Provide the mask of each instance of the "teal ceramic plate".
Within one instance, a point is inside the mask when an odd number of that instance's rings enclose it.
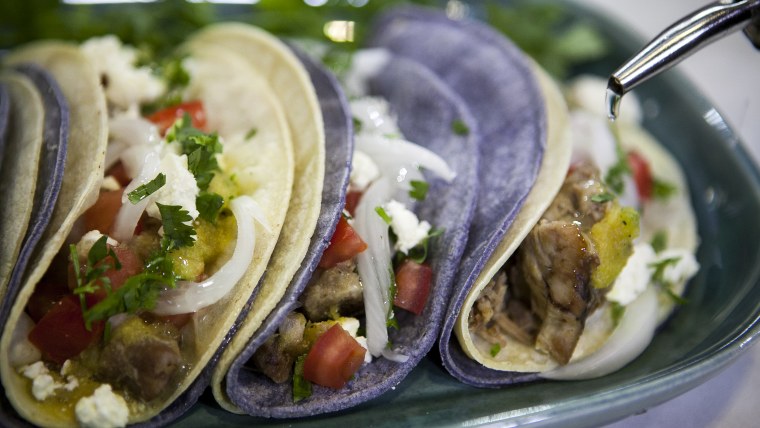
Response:
[[[611,422],[646,409],[679,395],[705,381],[747,349],[760,332],[760,293],[758,256],[760,252],[760,175],[733,133],[715,109],[677,72],[669,72],[652,80],[636,91],[645,109],[645,125],[679,160],[687,175],[698,220],[701,243],[698,253],[701,271],[691,282],[686,295],[688,302],[663,327],[645,353],[619,372],[594,380],[570,382],[541,382],[496,390],[471,388],[458,383],[446,373],[431,355],[394,390],[371,402],[333,415],[291,420],[271,420],[231,415],[213,405],[213,398],[206,396],[187,414],[176,422],[176,426],[240,426],[254,424],[268,426],[471,426],[489,423],[569,426],[592,426]],[[613,55],[582,70],[606,76],[644,44],[645,42],[606,17],[570,3],[568,9],[572,15],[592,22],[611,42]]]

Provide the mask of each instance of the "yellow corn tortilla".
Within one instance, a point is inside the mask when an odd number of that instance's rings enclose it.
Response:
[[[194,318],[196,354],[174,392],[147,403],[128,402],[130,410],[129,423],[145,421],[156,415],[182,393],[194,380],[218,348],[262,276],[283,224],[293,183],[293,158],[291,136],[280,101],[268,84],[248,63],[229,53],[211,50],[190,49],[193,77],[187,90],[190,97],[201,100],[205,106],[208,127],[218,133],[225,144],[219,162],[225,174],[235,175],[239,194],[251,196],[265,213],[268,230],[256,223],[256,243],[253,260],[246,273],[230,294],[215,304],[198,312]],[[58,222],[45,241],[45,249],[15,303],[3,333],[0,352],[7,355],[14,326],[34,288],[63,243],[76,218],[95,200],[103,174],[103,162],[107,137],[105,100],[98,76],[76,47],[66,45],[69,67],[51,67],[48,61],[40,60],[41,64],[53,72],[71,106],[70,162],[64,176],[64,187],[69,191],[61,193],[56,210],[68,214],[64,223]],[[50,426],[77,426],[72,403],[67,409],[38,402],[31,394],[31,382],[25,378],[3,356],[0,363],[4,388],[11,402],[21,416],[35,424]],[[11,57],[16,63],[39,58],[39,52],[25,49]],[[60,57],[64,48],[56,42],[41,45],[50,57]],[[101,106],[90,116],[81,112],[93,110],[93,106]],[[259,130],[254,137],[247,137],[252,128]],[[75,82],[89,82],[88,87],[76,86]],[[101,124],[95,131],[92,122]]]
[[[0,207],[0,239],[4,244],[3,250],[0,254],[0,302],[4,299],[8,282],[23,241],[32,213],[34,199],[29,196],[34,194],[37,180],[37,166],[40,156],[43,139],[43,125],[44,109],[39,93],[29,79],[18,73],[6,72],[0,74],[0,81],[6,84],[9,90],[11,105],[7,150],[9,155],[5,157],[0,178],[0,195],[3,195],[4,202]]]

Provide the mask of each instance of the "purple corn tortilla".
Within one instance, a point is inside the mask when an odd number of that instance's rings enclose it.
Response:
[[[7,138],[9,125],[10,103],[10,99],[7,88],[4,84],[0,84],[0,173],[3,168],[2,166],[5,149],[7,142]]]
[[[310,243],[308,252],[287,291],[284,298],[263,324],[268,327],[271,319],[277,319],[285,315],[278,315],[284,307],[291,308],[286,302],[290,299],[292,289],[298,284],[307,282],[318,263],[322,253],[327,246],[343,207],[349,176],[349,169],[353,147],[352,130],[352,122],[347,102],[334,76],[298,50],[293,49],[309,74],[316,91],[324,123],[326,151],[326,164],[321,202],[321,208],[315,231]],[[259,293],[260,287],[256,287],[245,308],[238,317],[235,326],[227,334],[223,344],[217,351],[206,367],[187,390],[161,413],[148,421],[132,426],[145,428],[162,426],[177,420],[197,402],[210,383],[214,369],[224,349],[236,332]],[[252,342],[260,333],[251,339]],[[287,315],[290,309],[283,313]]]
[[[486,372],[480,365],[467,358],[451,334],[463,301],[484,265],[514,220],[534,182],[540,166],[546,139],[546,117],[542,95],[527,59],[521,51],[502,36],[485,25],[470,20],[452,21],[440,12],[415,8],[401,8],[383,15],[372,32],[372,44],[415,59],[433,70],[463,98],[477,118],[482,134],[480,149],[481,162],[478,201],[470,232],[470,238],[457,275],[455,288],[441,333],[439,347],[444,367],[455,377],[470,384],[489,387],[493,371]],[[510,373],[515,382],[532,375]]]
[[[5,300],[13,302],[20,289],[27,266],[37,245],[51,220],[53,212],[62,184],[69,136],[69,110],[68,103],[56,81],[49,73],[37,65],[26,64],[15,67],[15,70],[28,77],[37,88],[41,96],[45,113],[43,128],[43,145],[39,160],[35,193],[31,218],[19,255],[9,280]],[[0,319],[4,319],[7,314],[5,304],[0,315]]]
[[[275,332],[283,318],[298,305],[297,299],[308,281],[314,266],[292,283],[286,297],[269,317],[264,328],[255,335],[233,364],[227,376],[227,395],[246,413],[256,416],[284,418],[308,416],[341,410],[374,398],[396,386],[431,349],[437,338],[457,265],[464,248],[477,190],[477,132],[475,122],[462,101],[428,70],[411,61],[395,57],[375,78],[370,80],[371,94],[386,97],[399,118],[399,126],[408,139],[431,149],[447,160],[458,175],[451,185],[432,178],[428,197],[418,208],[418,213],[446,231],[435,243],[429,259],[435,273],[431,299],[420,317],[396,310],[400,327],[397,331],[391,330],[390,337],[395,349],[410,357],[406,363],[400,364],[382,358],[362,367],[344,388],[337,390],[314,385],[312,397],[293,404],[291,383],[275,384],[263,375],[244,368],[245,364],[262,343]],[[451,123],[459,119],[470,127],[469,135],[455,135]],[[326,245],[325,244],[310,255],[315,265]],[[329,233],[322,240],[329,240]]]

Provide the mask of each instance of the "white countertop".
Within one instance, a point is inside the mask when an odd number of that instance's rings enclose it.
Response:
[[[760,164],[760,76],[760,51],[755,49],[744,35],[738,32],[724,38],[701,50],[674,68],[684,75],[713,103],[739,137],[756,162]],[[608,426],[608,428],[671,427],[675,426],[692,427],[734,427],[757,426],[760,418],[760,406],[757,397],[760,392],[760,346],[754,346],[736,361],[719,374],[698,387],[672,400],[650,409],[645,413],[633,416]],[[575,0],[580,3],[591,5],[609,13],[612,17],[626,24],[642,35],[642,39],[651,40],[673,22],[708,3],[706,0],[630,0],[626,1],[594,0]]]

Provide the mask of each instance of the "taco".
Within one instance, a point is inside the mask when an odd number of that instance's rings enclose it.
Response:
[[[47,41],[14,51],[5,60],[6,67],[33,62],[52,72],[72,109],[69,154],[62,190],[41,250],[14,299],[6,299],[7,315],[1,343],[3,384],[10,403],[22,417],[38,425],[91,425],[116,426],[147,420],[160,412],[189,386],[211,358],[246,305],[267,264],[287,212],[294,174],[291,134],[282,105],[298,101],[280,97],[248,62],[233,54],[188,45],[180,50],[181,55],[163,62],[163,80],[146,68],[134,66],[134,51],[111,36],[89,40],[80,47]],[[321,127],[314,124],[309,143],[318,153],[323,142]],[[65,56],[72,70],[50,67],[51,60]],[[303,123],[322,122],[318,115],[303,118]]]
[[[312,252],[312,264],[291,282],[284,298],[263,325],[238,352],[229,366],[216,368],[223,376],[223,383],[213,385],[216,398],[229,410],[265,417],[297,417],[336,411],[364,402],[390,390],[404,378],[435,343],[454,272],[465,242],[475,194],[477,165],[475,120],[446,86],[418,64],[377,51],[354,54],[353,71],[343,82],[358,83],[365,88],[348,92],[354,121],[355,149],[344,214],[332,218],[338,226],[321,237],[323,243]],[[390,307],[391,284],[406,287],[397,275],[403,265],[423,270],[421,286],[430,290],[406,302],[396,299],[396,309]],[[396,222],[403,219],[418,236],[408,239],[409,231],[398,230]],[[345,352],[346,359],[309,361],[333,353]],[[431,225],[442,229],[440,235],[433,233]]]

